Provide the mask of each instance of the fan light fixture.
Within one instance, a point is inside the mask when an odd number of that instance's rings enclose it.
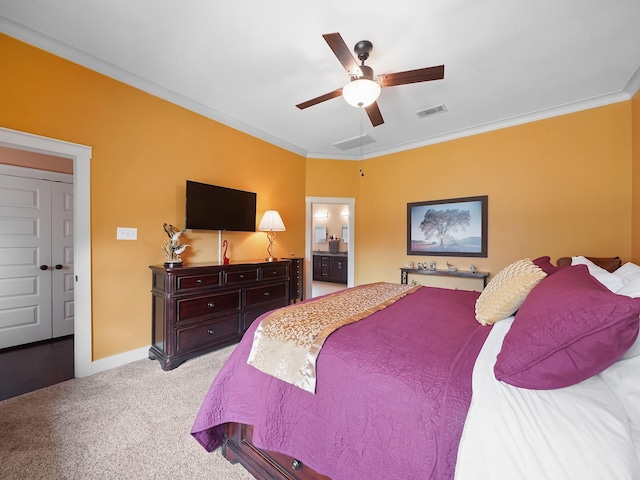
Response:
[[[423,68],[375,76],[372,68],[364,64],[373,49],[372,43],[367,40],[361,40],[354,47],[353,51],[356,55],[355,59],[341,36],[338,32],[323,35],[324,39],[352,80],[345,86],[302,103],[297,104],[296,107],[302,110],[337,97],[341,96],[352,106],[365,109],[373,128],[383,124],[384,120],[376,102],[382,88],[388,87],[444,79],[444,65]]]
[[[361,78],[354,79],[342,88],[342,95],[346,102],[355,107],[362,108],[369,106],[376,101],[380,94],[381,90],[380,84],[368,78]]]
[[[281,231],[286,231],[285,226],[277,210],[267,210],[264,214],[258,228],[259,231],[266,231],[269,242],[269,245],[267,249],[268,254],[267,261],[271,262],[277,260],[274,256],[274,248],[273,244],[276,237],[276,232]]]

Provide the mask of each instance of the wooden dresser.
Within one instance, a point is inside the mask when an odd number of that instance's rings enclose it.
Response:
[[[291,261],[290,274],[291,283],[290,288],[290,293],[291,303],[294,303],[298,300],[304,300],[303,275],[304,277],[304,258],[299,258],[293,257],[289,260]]]
[[[186,266],[175,268],[167,268],[163,266],[150,266],[152,273],[152,342],[149,352],[149,358],[159,360],[163,370],[171,370],[190,358],[236,343],[255,319],[267,311],[288,305],[291,299],[290,290],[290,259],[273,262],[259,262],[225,265],[215,264]]]

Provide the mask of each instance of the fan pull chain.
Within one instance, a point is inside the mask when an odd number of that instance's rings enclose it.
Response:
[[[360,130],[360,168],[359,170],[361,177],[364,177],[363,166],[363,134],[364,136],[363,129],[363,121],[365,109],[361,107]]]

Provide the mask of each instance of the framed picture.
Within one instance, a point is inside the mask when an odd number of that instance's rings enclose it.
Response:
[[[487,257],[487,226],[488,196],[478,196],[461,198],[407,203],[407,255],[436,256]]]

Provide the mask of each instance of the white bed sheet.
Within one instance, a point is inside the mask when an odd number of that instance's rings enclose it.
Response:
[[[640,355],[616,364],[602,374],[570,387],[548,391],[521,389],[496,380],[493,368],[503,340],[513,321],[512,317],[495,324],[476,362],[473,375],[473,396],[460,444],[456,469],[456,480],[514,480],[519,479],[640,480],[640,442],[640,437],[629,416],[640,415],[640,404],[636,405],[640,390],[628,386],[640,385]]]

